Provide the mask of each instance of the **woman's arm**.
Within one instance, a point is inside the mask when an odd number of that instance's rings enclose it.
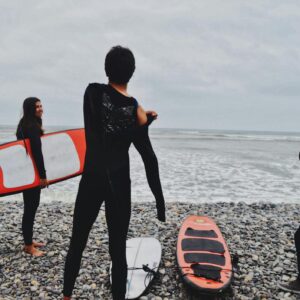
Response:
[[[165,222],[166,219],[165,214],[165,203],[162,189],[159,174],[159,170],[158,161],[154,151],[152,147],[148,132],[148,126],[141,126],[137,131],[133,139],[133,143],[135,147],[140,154],[143,160],[146,172],[147,180],[151,190],[156,200],[157,213],[159,221]]]
[[[37,168],[41,182],[41,186],[45,187],[46,186],[48,185],[47,180],[46,173],[42,151],[42,147],[40,135],[39,130],[36,128],[29,128],[28,131],[28,137],[30,141],[31,149],[33,158]]]

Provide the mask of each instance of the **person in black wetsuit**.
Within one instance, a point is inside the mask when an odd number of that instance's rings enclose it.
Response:
[[[298,275],[296,279],[286,284],[287,283],[283,283],[279,284],[279,286],[282,290],[295,293],[298,294],[300,294],[300,227],[299,227],[294,236],[295,243],[296,249],[297,258],[298,268]]]
[[[32,153],[40,178],[40,187],[30,189],[23,192],[24,208],[24,212],[22,222],[22,229],[24,240],[24,251],[34,256],[40,256],[45,253],[36,248],[46,245],[43,243],[36,242],[32,240],[33,234],[33,228],[36,211],[39,205],[41,188],[48,186],[41,145],[41,141],[40,136],[43,135],[42,122],[42,118],[43,110],[41,102],[38,98],[31,97],[24,100],[23,105],[23,116],[18,125],[16,133],[17,139],[24,139],[29,138]]]
[[[159,221],[165,221],[165,206],[159,176],[157,159],[151,145],[148,133],[148,126],[157,115],[152,111],[147,115],[134,98],[127,95],[127,84],[135,69],[135,61],[132,52],[126,48],[116,46],[109,51],[105,60],[105,70],[109,80],[109,84],[90,84],[85,91],[84,100],[84,117],[86,140],[86,153],[84,171],[80,182],[74,211],[73,228],[70,246],[66,259],[64,277],[64,287],[63,292],[65,300],[70,299],[80,267],[82,253],[86,245],[89,233],[93,224],[97,217],[101,205],[105,200],[105,212],[109,235],[109,251],[112,262],[112,296],[114,300],[125,300],[127,273],[126,250],[126,241],[131,212],[131,194],[128,151],[132,141],[143,159],[149,184],[156,199],[158,217]]]
[[[296,294],[300,294],[300,226],[295,233],[294,236],[295,245],[297,258],[298,270],[298,274],[296,279],[287,283],[280,283],[278,287],[285,291],[291,292]],[[299,161],[300,159],[300,152],[299,154]]]

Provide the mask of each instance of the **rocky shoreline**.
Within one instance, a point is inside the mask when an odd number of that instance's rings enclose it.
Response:
[[[300,223],[299,218],[300,204],[278,204],[256,203],[249,205],[243,202],[235,203],[167,203],[167,223],[161,223],[156,220],[156,214],[155,203],[133,203],[131,223],[128,238],[143,236],[153,236],[159,239],[162,244],[163,250],[162,260],[159,275],[154,281],[146,295],[141,298],[159,300],[176,299],[208,299],[194,294],[183,286],[177,267],[175,250],[179,228],[185,217],[191,214],[207,215],[213,218],[219,226],[227,242],[232,255],[238,256],[239,260],[238,268],[235,272],[231,290],[223,295],[222,299],[250,300],[277,299],[299,299],[294,295],[280,290],[276,287],[279,282],[292,280],[296,275],[296,260],[293,236]],[[48,252],[43,258],[33,258],[22,251],[21,223],[23,207],[22,203],[17,201],[2,201],[0,205],[0,299],[61,299],[64,261],[68,248],[72,225],[72,217],[74,204],[61,202],[41,203],[36,217],[35,230],[35,237],[48,243],[44,250]],[[77,279],[74,294],[74,299],[111,299],[108,272],[109,265],[107,229],[105,223],[104,211],[101,210],[91,232],[87,247],[84,253],[80,274]]]

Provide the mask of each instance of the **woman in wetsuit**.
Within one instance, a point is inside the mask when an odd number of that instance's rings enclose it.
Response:
[[[23,105],[23,116],[18,125],[16,133],[17,139],[29,139],[32,153],[40,178],[40,187],[30,189],[23,192],[24,208],[22,223],[22,229],[24,241],[24,251],[34,256],[41,256],[45,253],[37,249],[45,244],[33,241],[33,228],[36,211],[39,205],[41,188],[48,186],[48,185],[41,146],[41,135],[43,135],[42,120],[43,109],[41,101],[37,98],[31,97],[24,100]]]
[[[112,262],[112,295],[114,300],[125,300],[127,273],[126,250],[126,241],[131,211],[131,194],[129,167],[129,156],[128,151],[132,141],[141,155],[145,164],[148,181],[156,200],[159,220],[165,221],[165,211],[164,200],[160,183],[157,160],[150,143],[147,126],[155,116],[154,112],[149,114],[149,122],[145,112],[133,97],[129,96],[127,92],[127,84],[135,69],[135,62],[133,54],[129,49],[118,46],[112,48],[107,55],[105,61],[105,68],[110,84],[91,84],[87,87],[84,97],[84,117],[86,140],[86,150],[85,165],[76,200],[73,221],[73,228],[70,246],[65,263],[64,286],[63,294],[65,300],[70,299],[79,270],[83,251],[86,245],[89,233],[93,224],[97,217],[101,205],[105,200],[105,212],[109,235],[109,251]]]

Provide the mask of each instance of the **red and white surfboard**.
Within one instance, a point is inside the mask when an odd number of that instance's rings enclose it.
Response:
[[[74,129],[46,134],[41,137],[43,154],[45,167],[47,174],[47,178],[50,184],[62,181],[82,174],[84,163],[86,148],[85,136],[84,129]],[[29,139],[24,139],[28,150],[28,155],[23,140],[11,142],[0,145],[0,197],[21,192],[27,189],[38,186],[40,181],[38,172],[32,156]]]

